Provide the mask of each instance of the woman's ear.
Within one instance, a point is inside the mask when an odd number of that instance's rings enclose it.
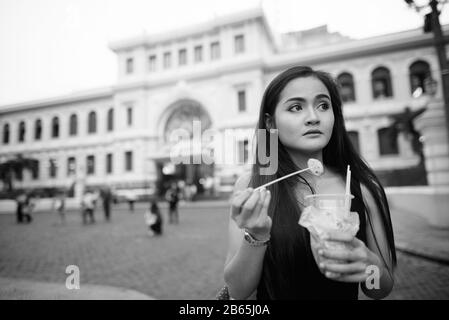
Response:
[[[265,125],[267,129],[274,129],[275,127],[275,125],[273,117],[267,113],[265,113],[264,116]]]

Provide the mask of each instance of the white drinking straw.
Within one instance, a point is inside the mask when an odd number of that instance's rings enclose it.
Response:
[[[312,158],[308,160],[307,165],[308,163],[308,168],[300,170],[297,171],[286,175],[282,177],[260,186],[253,190],[256,191],[270,185],[280,181],[294,175],[310,170],[312,174],[318,176],[322,175],[324,170],[322,165],[320,161]]]
[[[348,164],[347,168],[346,179],[345,196],[346,194],[345,201],[345,207],[348,212],[350,210],[349,205],[350,198],[349,196],[351,193],[350,188],[351,174],[350,167]]]

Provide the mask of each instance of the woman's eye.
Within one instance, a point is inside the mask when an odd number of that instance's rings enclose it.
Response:
[[[329,104],[327,103],[321,103],[318,107],[322,109],[323,110],[328,110],[329,108]]]
[[[297,111],[298,111],[302,110],[302,106],[298,104],[295,104],[291,106],[290,110]]]

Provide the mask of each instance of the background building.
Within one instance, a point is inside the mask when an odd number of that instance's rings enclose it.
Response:
[[[118,77],[116,85],[71,95],[4,106],[0,107],[0,162],[19,154],[39,160],[38,170],[16,177],[15,186],[21,188],[70,188],[75,184],[95,187],[108,184],[118,190],[139,190],[150,193],[174,179],[181,179],[201,187],[207,177],[213,177],[218,191],[229,191],[238,175],[250,167],[254,129],[264,88],[280,72],[293,65],[307,65],[330,72],[340,82],[347,128],[355,146],[386,184],[438,184],[449,179],[447,161],[426,161],[427,176],[419,167],[420,157],[413,149],[410,136],[386,129],[393,124],[393,116],[403,112],[407,106],[413,111],[426,107],[442,111],[443,100],[439,83],[435,95],[431,95],[425,81],[432,78],[438,79],[439,67],[431,36],[418,29],[360,40],[353,40],[337,33],[329,33],[326,26],[279,35],[272,30],[260,8],[235,14],[220,17],[208,23],[161,34],[146,35],[111,43],[109,48],[117,54]],[[194,119],[201,122],[200,132],[209,129],[219,137],[213,148],[213,158],[220,160],[213,164],[173,165],[170,161],[170,152],[174,149],[170,137],[174,130],[182,128],[195,137]],[[446,134],[440,124],[421,124],[425,154],[430,155],[439,144],[425,133]],[[403,180],[397,178],[399,170],[409,170]],[[187,155],[193,151],[187,142]],[[210,151],[200,147],[199,154]],[[224,164],[222,156],[229,157]],[[449,34],[449,27],[442,31]]]

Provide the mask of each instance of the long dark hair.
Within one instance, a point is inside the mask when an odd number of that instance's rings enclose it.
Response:
[[[365,185],[372,195],[381,214],[381,220],[386,234],[390,257],[380,257],[388,267],[387,261],[392,261],[396,267],[396,257],[393,233],[388,202],[383,188],[376,176],[352,145],[345,127],[342,109],[342,103],[337,84],[330,74],[304,66],[295,66],[283,72],[273,79],[266,89],[261,104],[258,122],[256,129],[256,155],[252,171],[250,186],[256,187],[300,169],[292,160],[286,149],[278,139],[278,168],[274,174],[261,174],[261,170],[264,166],[259,160],[259,147],[260,129],[264,129],[265,141],[265,149],[269,154],[270,158],[275,157],[270,149],[270,133],[267,127],[265,113],[274,118],[275,109],[282,91],[291,80],[303,77],[315,77],[323,83],[329,92],[334,116],[334,125],[330,141],[323,150],[323,165],[331,168],[344,178],[348,164],[351,168],[351,189],[356,199],[363,199],[360,189],[360,184]],[[269,186],[272,197],[269,208],[269,215],[273,221],[271,236],[272,240],[265,256],[263,272],[263,279],[268,294],[274,298],[281,292],[283,296],[288,296],[292,281],[298,272],[298,264],[304,263],[303,255],[310,254],[310,249],[303,245],[299,247],[298,243],[308,243],[308,233],[297,223],[301,213],[301,209],[294,191],[298,183],[307,185],[313,194],[315,192],[306,179],[299,175],[295,176]],[[360,200],[368,224],[373,232],[372,218],[368,207]],[[377,239],[375,239],[376,244],[381,252]]]

